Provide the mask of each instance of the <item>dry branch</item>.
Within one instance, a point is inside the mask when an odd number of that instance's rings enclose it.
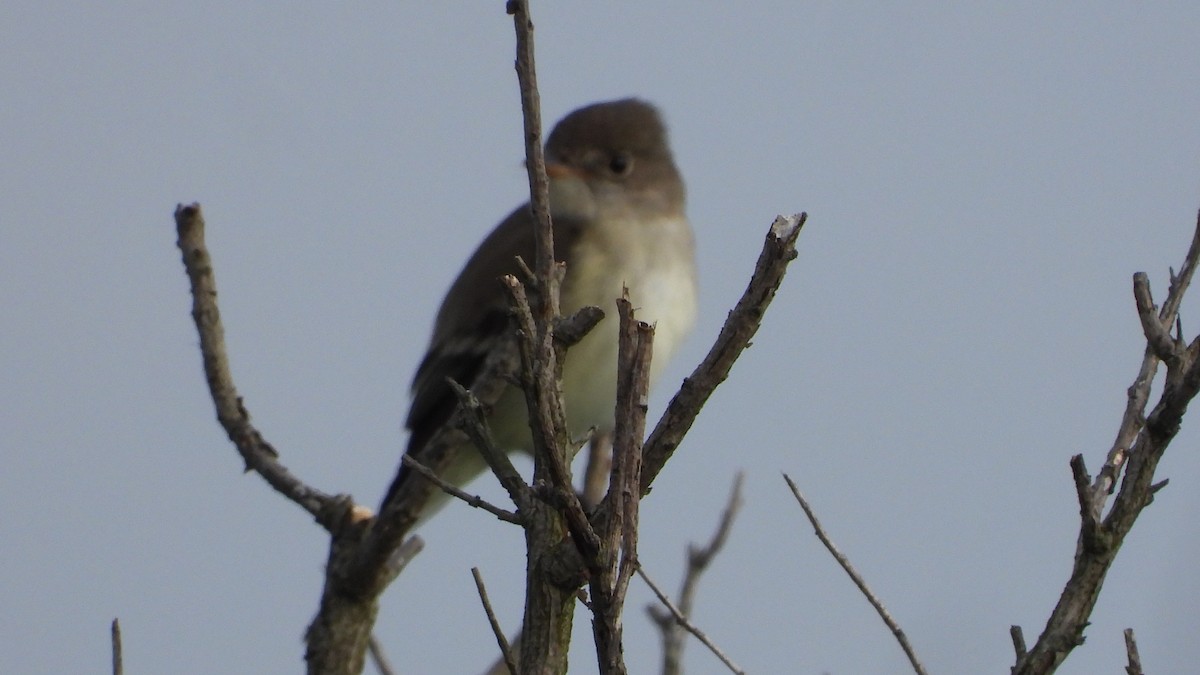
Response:
[[[677,616],[690,617],[700,577],[723,547],[732,528],[733,522],[742,504],[741,493],[744,476],[740,471],[735,477],[730,495],[715,532],[709,542],[702,547],[689,543],[687,565],[678,597],[678,608],[674,611],[661,611],[657,605],[649,605],[646,610],[659,628],[663,647],[663,660],[662,675],[679,675],[682,671],[682,660],[685,632],[689,631],[690,623],[677,621]]]
[[[532,494],[506,453],[499,449],[494,442],[483,407],[473,394],[454,381],[448,382],[459,400],[460,410],[459,426],[470,438],[502,485],[508,492],[519,513],[523,509],[528,510]],[[511,522],[521,523],[519,518]]]
[[[396,672],[392,666],[382,646],[373,635],[369,640],[368,647],[370,657],[380,675],[396,675]]]
[[[714,344],[702,362],[684,382],[669,404],[666,411],[644,444],[644,464],[641,487],[644,496],[693,423],[701,408],[719,384],[727,378],[733,364],[758,330],[766,310],[782,282],[788,265],[798,255],[794,245],[807,218],[805,212],[788,217],[778,216],[772,224],[747,289],[727,318]]]
[[[796,485],[788,475],[783,474],[785,480],[809,521],[819,539],[847,574],[876,611],[892,633],[907,657],[913,670],[920,675],[926,675],[926,671],[908,640],[905,633],[847,558],[832,541],[818,520],[813,510]]]
[[[739,675],[744,675],[745,671],[728,657],[701,629],[691,622],[688,618],[669,598],[653,580],[639,567],[637,571],[639,575],[660,601],[668,610],[676,622],[694,636],[725,664],[730,671]]]
[[[585,559],[589,567],[593,634],[597,652],[599,670],[602,675],[623,675],[627,672],[623,652],[623,610],[629,582],[637,565],[637,550],[642,460],[642,440],[644,436],[654,329],[648,324],[636,320],[627,294],[617,302],[619,320],[618,379],[612,463],[608,492],[594,518],[600,546],[593,556]]]
[[[476,585],[477,591],[501,653],[504,663],[510,674],[514,675],[519,672],[518,663],[512,649],[503,632],[489,599],[483,579],[478,567],[472,567],[471,572]]]
[[[1144,675],[1139,653],[1133,629],[1128,627],[1123,632],[1126,647],[1127,661],[1126,671],[1127,675]]]
[[[404,454],[401,459],[403,464],[434,483],[440,489],[447,494],[462,501],[473,508],[480,508],[494,515],[500,520],[516,524],[520,523],[519,515],[492,504],[477,495],[472,495],[451,484],[440,477],[430,469],[408,455]]]
[[[1095,479],[1088,477],[1082,456],[1072,457],[1071,466],[1080,505],[1080,527],[1072,573],[1036,644],[1025,655],[1019,655],[1012,672],[1022,675],[1052,673],[1082,640],[1107,573],[1124,540],[1144,508],[1152,502],[1155,492],[1166,484],[1154,480],[1155,469],[1179,429],[1188,405],[1200,389],[1200,337],[1186,343],[1179,330],[1178,309],[1200,259],[1200,216],[1179,274],[1172,274],[1166,300],[1156,313],[1146,274],[1139,272],[1132,277],[1135,306],[1147,343],[1138,373],[1128,392],[1128,400],[1115,441]],[[1146,414],[1151,388],[1159,363],[1166,366],[1165,382],[1159,399],[1150,413]],[[1110,506],[1108,502],[1116,487],[1116,495]]]
[[[512,16],[516,40],[515,67],[518,79],[525,135],[526,163],[530,189],[530,207],[535,225],[535,272],[538,301],[535,314],[518,317],[518,321],[532,320],[532,326],[526,325],[522,353],[524,387],[533,440],[535,484],[547,484],[573,501],[569,510],[577,545],[586,543],[587,526],[569,479],[569,439],[560,392],[562,345],[554,342],[553,329],[559,314],[559,285],[562,269],[555,261],[549,202],[549,184],[544,161],[540,102],[535,69],[533,25],[526,0],[509,0],[505,10]],[[556,575],[546,567],[563,535],[564,516],[538,500],[531,500],[526,519],[526,541],[529,564],[519,662],[525,673],[565,673],[575,602],[574,589],[550,581]],[[518,283],[513,293],[514,299],[520,287]]]
[[[339,500],[311,487],[290,473],[278,460],[278,453],[250,422],[250,415],[234,383],[225,346],[224,330],[218,306],[215,275],[205,241],[205,223],[199,203],[178,205],[175,212],[177,243],[190,284],[193,301],[192,315],[199,335],[202,361],[211,396],[215,405],[218,421],[243,458],[246,468],[259,474],[276,490],[314,516],[322,525],[331,530],[337,526],[344,511],[339,508]]]
[[[111,637],[112,671],[113,675],[123,675],[123,651],[120,626],[118,619],[114,618],[110,626]]]

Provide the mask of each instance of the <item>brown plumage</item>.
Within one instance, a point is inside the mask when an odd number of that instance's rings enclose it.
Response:
[[[566,314],[586,305],[598,305],[609,315],[625,284],[642,320],[659,322],[653,370],[657,373],[691,326],[695,311],[695,279],[691,231],[684,214],[684,187],[669,148],[665,128],[655,107],[634,98],[586,106],[568,115],[553,129],[546,143],[547,172],[551,177],[551,209],[557,258],[567,263],[561,291],[561,309]],[[483,240],[449,290],[438,313],[429,347],[412,383],[413,401],[405,424],[411,431],[407,452],[419,460],[422,448],[454,412],[457,401],[446,383],[448,377],[470,388],[489,352],[513,336],[506,298],[498,278],[517,271],[516,255],[531,263],[534,253],[534,230],[528,203],[515,209]],[[611,429],[615,390],[616,318],[607,318],[568,353],[564,366],[564,390],[571,433],[583,434],[591,427]],[[509,388],[488,418],[498,444],[506,450],[528,450],[523,398]],[[475,449],[461,450],[454,465],[441,473],[446,480],[461,485],[485,468]],[[389,499],[412,474],[402,466],[385,499]]]

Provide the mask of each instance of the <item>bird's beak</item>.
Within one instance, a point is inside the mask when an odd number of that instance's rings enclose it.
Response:
[[[546,172],[548,177],[552,179],[562,179],[574,177],[581,179],[585,178],[584,173],[577,169],[566,164],[550,161],[546,161]]]

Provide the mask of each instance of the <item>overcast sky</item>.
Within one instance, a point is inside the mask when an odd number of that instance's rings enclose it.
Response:
[[[832,534],[902,624],[932,673],[1005,672],[1014,658],[1007,628],[1019,623],[1033,642],[1069,573],[1079,518],[1067,460],[1081,452],[1094,472],[1111,443],[1144,346],[1131,297],[1131,274],[1146,270],[1159,301],[1190,240],[1200,198],[1200,5],[1193,3],[874,3],[533,2],[545,123],[589,102],[637,94],[661,106],[688,189],[702,275],[699,325],[653,397],[652,415],[705,352],[745,283],[774,215],[808,211],[799,254],[759,334],[644,501],[640,557],[649,573],[675,592],[688,542],[709,537],[736,471],[747,471],[746,504],[725,550],[702,581],[694,621],[752,673],[895,673],[908,666],[894,640],[814,536],[779,475],[795,478]],[[293,471],[319,488],[376,504],[399,462],[408,388],[442,292],[481,237],[526,195],[511,21],[499,0],[487,3],[3,3],[0,15],[0,419],[0,672],[11,673],[107,672],[109,620],[122,619],[127,673],[296,673],[303,668],[302,634],[318,603],[327,538],[306,514],[248,474],[216,423],[202,373],[171,213],[179,201],[204,204],[234,375],[257,424]],[[1171,480],[1124,543],[1086,634],[1060,673],[1118,672],[1123,665],[1122,628],[1135,627],[1148,672],[1191,673],[1199,659],[1199,420],[1189,417],[1158,472]],[[428,547],[385,595],[376,633],[404,673],[478,673],[496,652],[468,570],[480,566],[504,626],[519,626],[523,551],[519,530],[456,504],[422,530]],[[632,672],[656,672],[659,639],[642,611],[651,595],[635,580],[625,644]],[[572,672],[595,673],[586,615],[579,614]],[[722,672],[712,655],[689,644],[689,673]],[[1200,329],[1200,298],[1183,304],[1184,332]],[[485,477],[471,489],[503,503],[503,492]]]

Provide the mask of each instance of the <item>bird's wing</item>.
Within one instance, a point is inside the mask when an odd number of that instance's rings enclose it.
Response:
[[[457,406],[457,398],[447,384],[448,377],[468,388],[473,388],[488,355],[514,338],[507,296],[499,280],[501,276],[519,272],[515,257],[519,256],[532,266],[534,253],[534,231],[529,206],[525,204],[515,210],[481,243],[449,290],[439,310],[429,348],[414,377],[412,384],[412,402],[405,424],[411,432],[406,452],[419,460],[422,447],[450,420]],[[579,224],[563,219],[554,223],[556,257],[562,260],[571,249],[580,229]],[[403,464],[387,496],[393,495],[408,473]]]

